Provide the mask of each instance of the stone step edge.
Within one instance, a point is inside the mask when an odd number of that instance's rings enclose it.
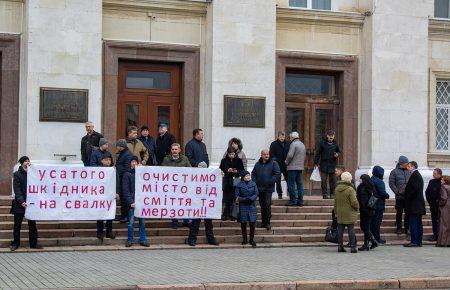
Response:
[[[179,290],[183,289],[196,290],[233,290],[256,289],[260,290],[271,289],[313,290],[332,289],[437,289],[450,288],[450,277],[428,277],[424,278],[404,278],[396,279],[374,280],[337,280],[331,281],[321,280],[301,281],[279,282],[255,282],[233,283],[210,283],[173,285],[137,285],[135,289],[141,290],[154,289],[164,289]]]

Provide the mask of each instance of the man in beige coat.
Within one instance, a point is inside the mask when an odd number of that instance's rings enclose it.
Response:
[[[305,145],[299,140],[299,136],[298,132],[292,132],[290,135],[291,144],[285,162],[287,167],[288,177],[288,181],[287,181],[290,198],[290,203],[289,201],[288,206],[304,206],[304,201],[303,199],[304,193],[302,181],[302,173],[304,169],[304,164],[306,153]],[[297,192],[295,191],[295,187],[294,183],[296,186]]]
[[[144,144],[139,140],[137,138],[138,134],[137,133],[137,127],[133,126],[129,126],[127,130],[128,135],[126,140],[128,149],[138,158],[138,163],[144,165],[146,165],[149,157],[148,151]]]

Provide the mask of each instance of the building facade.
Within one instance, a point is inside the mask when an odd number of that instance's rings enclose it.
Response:
[[[364,171],[376,164],[392,169],[399,155],[405,155],[417,161],[422,168],[450,167],[450,37],[449,0],[401,0],[391,1],[357,0],[68,0],[0,0],[0,134],[1,194],[8,194],[11,170],[19,155],[28,154],[34,162],[80,163],[80,139],[85,134],[83,122],[88,120],[112,142],[124,137],[127,125],[148,125],[155,137],[159,121],[169,122],[170,130],[183,145],[191,138],[192,129],[199,127],[205,130],[205,141],[213,163],[219,162],[231,137],[242,138],[246,155],[253,160],[258,159],[260,150],[274,140],[277,131],[298,131],[307,149],[307,176],[311,172],[315,144],[328,129],[335,129],[343,152],[340,162],[350,169]]]

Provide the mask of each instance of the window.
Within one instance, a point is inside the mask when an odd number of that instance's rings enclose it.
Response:
[[[434,3],[434,16],[438,18],[450,18],[450,0],[435,0]]]
[[[450,95],[450,80],[437,80],[436,85],[436,122],[435,126],[436,134],[436,150],[441,151],[449,151],[449,127]]]
[[[285,89],[287,94],[293,94],[316,95],[324,95],[329,96],[334,95],[334,75],[321,75],[301,73],[286,73]]]
[[[126,88],[133,89],[171,89],[171,75],[169,72],[149,71],[135,71],[129,70],[131,71],[127,71],[126,80]]]
[[[313,9],[322,10],[332,10],[332,5],[331,0],[289,0],[289,5],[290,7],[303,8]]]

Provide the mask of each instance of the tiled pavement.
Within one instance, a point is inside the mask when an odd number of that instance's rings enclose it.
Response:
[[[24,289],[77,287],[108,287],[133,285],[174,284],[218,282],[287,281],[309,280],[376,279],[395,279],[411,277],[450,277],[450,248],[437,248],[432,246],[410,249],[399,246],[383,246],[373,251],[355,254],[337,252],[335,247],[270,248],[220,249],[201,249],[109,251],[92,251],[9,253],[0,253],[0,289],[19,288]]]

